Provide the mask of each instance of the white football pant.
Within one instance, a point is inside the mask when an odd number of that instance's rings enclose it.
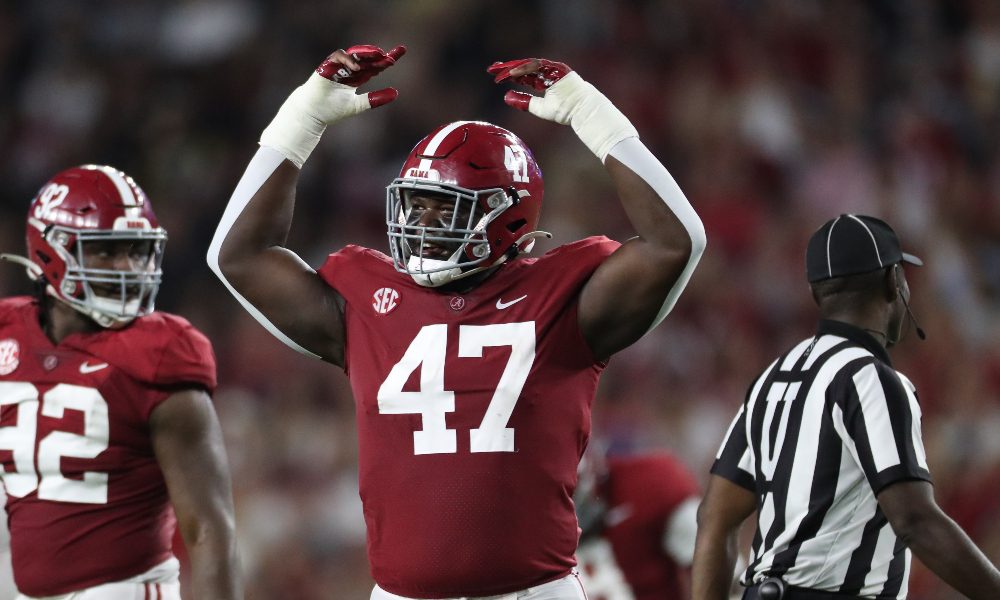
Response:
[[[41,597],[31,597],[20,593],[15,600],[181,600],[179,577],[179,561],[175,558],[171,558],[147,572],[125,581],[103,584],[65,594]]]

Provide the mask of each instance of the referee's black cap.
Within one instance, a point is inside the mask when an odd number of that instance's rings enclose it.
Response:
[[[900,262],[921,266],[923,262],[917,257],[902,251],[897,235],[887,223],[879,219],[865,215],[843,214],[824,224],[809,240],[806,255],[807,278],[810,283],[832,278],[864,273],[884,268]]]

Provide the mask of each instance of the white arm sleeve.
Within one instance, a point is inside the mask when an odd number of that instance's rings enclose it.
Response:
[[[207,258],[208,265],[237,300],[264,328],[286,345],[297,351],[310,357],[319,358],[316,354],[302,347],[282,332],[230,284],[222,272],[219,263],[220,249],[233,225],[253,197],[277,168],[287,158],[284,154],[273,148],[262,146],[253,157],[232,195],[209,247]]]
[[[675,284],[669,291],[661,308],[649,328],[651,330],[664,320],[676,303],[678,298],[685,288],[706,247],[706,237],[703,223],[680,188],[667,170],[637,137],[629,137],[619,142],[610,150],[609,155],[615,158],[642,178],[661,198],[682,224],[691,239],[691,253],[687,263]]]
[[[668,518],[663,539],[663,546],[668,555],[680,566],[686,567],[692,565],[697,530],[696,515],[700,499],[692,497],[682,502]]]

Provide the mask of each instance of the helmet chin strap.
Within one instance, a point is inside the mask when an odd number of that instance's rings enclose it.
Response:
[[[51,285],[46,285],[46,293],[56,300],[70,307],[93,321],[103,328],[108,329],[120,329],[132,322],[138,315],[139,299],[132,300],[125,304],[125,308],[135,310],[136,316],[122,316],[116,317],[112,315],[118,312],[117,308],[121,306],[120,302],[98,296],[94,297],[90,305],[82,303],[77,303],[68,301],[57,294]]]
[[[520,248],[521,244],[527,242],[524,250],[504,254],[491,264],[478,266],[474,268],[463,270],[461,264],[453,260],[444,261],[411,255],[409,259],[407,268],[412,279],[419,285],[426,287],[438,287],[501,265],[514,256],[529,254],[537,238],[552,238],[552,234],[544,231],[533,231],[522,235],[510,248],[515,249]],[[429,269],[442,269],[427,273],[421,273],[420,270]],[[459,249],[451,258],[455,258],[463,250]],[[452,264],[453,268],[445,268]]]
[[[508,255],[502,255],[498,260],[489,265],[481,265],[464,271],[459,264],[452,261],[442,261],[411,256],[408,267],[411,278],[418,284],[424,287],[439,287],[484,271],[503,264],[507,259]],[[416,270],[417,267],[426,266],[433,268],[439,268],[454,265],[454,267],[428,273],[421,273]]]
[[[134,320],[138,315],[141,302],[140,298],[129,300],[123,303],[106,297],[94,295],[89,310],[83,306],[79,310],[93,319],[100,325],[106,328],[115,329],[123,327]],[[116,317],[112,314],[125,312],[125,315]]]
[[[57,294],[50,284],[46,284],[46,293],[50,296],[79,312],[94,321],[103,328],[114,329],[124,327],[135,318],[115,318],[109,315],[119,303],[106,298],[96,297],[94,302],[95,306],[91,307],[66,301]],[[31,280],[36,281],[44,279],[43,271],[37,264],[24,257],[11,254],[0,254],[0,260],[18,264],[25,268]],[[126,303],[126,308],[138,308],[139,298]],[[101,308],[107,312],[102,312]]]
[[[416,255],[411,255],[408,261],[407,269],[412,279],[419,285],[426,287],[438,287],[446,284],[462,276],[462,271],[458,264],[450,260],[439,260],[426,258]],[[429,269],[442,269],[429,272],[421,272]],[[450,269],[448,265],[454,265]]]

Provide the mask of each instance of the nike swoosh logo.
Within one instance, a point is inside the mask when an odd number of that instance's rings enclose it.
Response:
[[[80,373],[85,374],[89,374],[103,369],[109,366],[108,363],[97,363],[92,365],[85,361],[80,365],[79,369]]]
[[[496,307],[499,311],[507,308],[525,299],[527,296],[526,294],[509,302],[504,302],[498,298],[496,305]]]

